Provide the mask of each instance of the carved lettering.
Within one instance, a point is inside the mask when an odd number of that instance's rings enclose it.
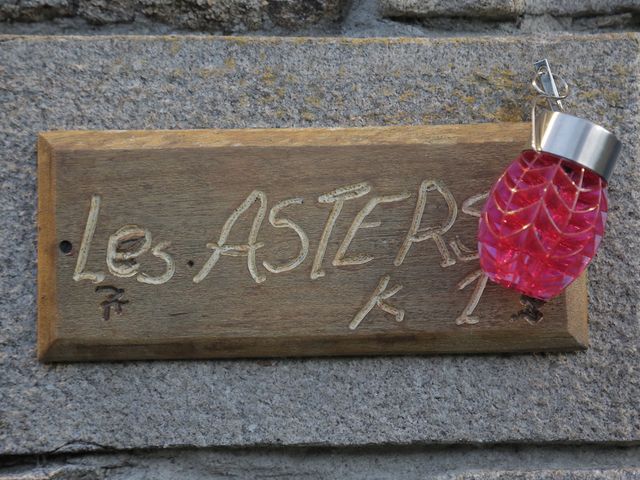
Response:
[[[329,239],[338,217],[344,205],[345,201],[361,197],[370,192],[371,186],[366,182],[341,187],[323,195],[318,198],[318,203],[334,203],[333,207],[325,225],[312,267],[311,274],[311,279],[316,279],[324,276],[326,274],[322,269],[322,264]]]
[[[367,263],[374,259],[372,255],[360,254],[345,258],[346,253],[357,232],[361,228],[374,228],[380,226],[382,222],[364,222],[365,218],[370,214],[377,205],[384,203],[398,202],[409,198],[411,195],[407,193],[396,195],[373,197],[359,212],[352,223],[345,237],[339,247],[332,263],[336,266],[358,265]]]
[[[207,243],[207,248],[213,249],[213,252],[205,264],[197,275],[193,277],[193,282],[198,283],[205,279],[222,255],[231,256],[244,256],[248,257],[247,262],[249,271],[252,277],[257,283],[265,282],[266,276],[258,274],[256,262],[256,250],[264,246],[264,244],[256,242],[261,225],[266,213],[267,203],[267,198],[265,193],[255,189],[245,200],[230,216],[225,223],[222,230],[217,243]],[[248,210],[256,201],[259,201],[259,209],[254,218],[247,243],[230,245],[226,244],[227,239],[233,227],[242,214]]]
[[[470,197],[463,202],[461,210],[468,215],[479,218],[481,214],[481,207],[488,196],[490,192],[485,192]],[[456,238],[449,243],[458,260],[466,262],[478,259],[479,257],[478,251],[465,246],[457,235]],[[480,202],[480,208],[475,206]]]
[[[125,225],[109,237],[107,249],[107,256],[106,260],[109,271],[113,276],[124,278],[135,276],[139,269],[139,264],[135,259],[149,250],[152,242],[151,233],[147,230],[135,225]]]
[[[480,218],[481,214],[481,210],[485,200],[489,197],[489,191],[480,194],[474,195],[463,201],[461,209],[465,214],[475,217]],[[479,203],[481,204],[477,207],[475,205]]]
[[[88,280],[94,283],[101,283],[105,278],[104,272],[85,272],[86,265],[88,258],[91,243],[94,236],[100,211],[101,199],[100,195],[93,195],[90,204],[90,208],[81,243],[73,276],[73,280],[77,282],[83,280]]]
[[[450,246],[458,260],[466,262],[479,259],[479,254],[477,250],[473,250],[468,247],[464,245],[457,235],[456,238],[450,242]]]
[[[455,199],[449,189],[440,180],[426,180],[421,183],[419,190],[418,198],[412,219],[411,225],[403,243],[400,248],[394,261],[394,266],[401,266],[412,244],[422,242],[426,240],[432,239],[435,243],[442,257],[441,267],[446,267],[456,264],[450,253],[442,236],[451,229],[457,217],[458,208]],[[429,191],[436,191],[443,197],[447,204],[448,210],[447,219],[438,226],[421,227],[422,219],[426,205],[427,195]]]
[[[349,326],[350,330],[355,330],[366,316],[375,306],[386,312],[394,316],[397,322],[402,322],[405,314],[404,310],[403,310],[383,302],[400,291],[404,287],[401,285],[396,285],[388,291],[385,291],[389,283],[390,279],[389,275],[382,276],[372,294],[360,311],[355,315]]]
[[[471,324],[476,324],[480,321],[478,317],[472,315],[480,300],[488,281],[487,275],[480,269],[479,269],[466,276],[463,280],[458,283],[458,289],[462,290],[467,286],[477,280],[476,286],[473,291],[470,299],[462,313],[455,321],[456,325]]]
[[[152,277],[144,273],[140,273],[136,278],[139,282],[154,285],[158,285],[166,283],[172,278],[175,273],[175,262],[171,255],[164,251],[172,244],[166,240],[158,243],[151,251],[152,255],[161,259],[166,263],[166,270],[161,276]]]
[[[413,244],[433,240],[441,256],[440,266],[447,267],[459,262],[478,260],[478,252],[466,246],[457,235],[447,246],[443,237],[452,227],[458,216],[458,207],[450,190],[440,180],[424,180],[420,186],[410,225],[394,261],[394,266],[402,266]],[[176,271],[176,261],[167,251],[172,242],[162,241],[152,248],[152,236],[150,231],[137,225],[124,225],[108,238],[106,260],[109,273],[120,278],[135,277],[138,282],[153,285],[161,285],[172,279]],[[197,284],[205,279],[222,256],[247,257],[247,268],[255,283],[264,283],[266,276],[258,272],[255,252],[265,244],[258,241],[258,235],[267,210],[267,195],[259,190],[254,190],[231,214],[224,223],[217,241],[205,245],[213,251],[193,280]],[[409,192],[394,195],[373,196],[354,218],[336,252],[332,264],[336,267],[362,265],[373,261],[375,256],[365,253],[347,254],[359,230],[379,227],[382,221],[366,221],[368,217],[378,205],[403,201],[411,197]],[[318,197],[318,203],[333,204],[326,220],[311,270],[311,278],[316,279],[325,275],[322,265],[332,233],[346,201],[363,197],[372,190],[368,181],[340,187]],[[307,235],[301,226],[281,214],[288,206],[304,204],[302,198],[296,197],[277,202],[269,211],[269,223],[275,228],[290,228],[298,237],[300,246],[296,256],[282,263],[263,261],[262,265],[268,272],[276,274],[293,270],[302,264],[309,255],[310,243]],[[389,289],[390,275],[383,275],[364,305],[351,320],[348,327],[354,331],[375,307],[393,316],[398,323],[404,320],[405,311],[386,302],[402,289],[402,284]],[[74,281],[88,280],[97,283],[104,281],[106,273],[85,271],[91,245],[96,229],[101,206],[101,197],[93,194],[73,276]],[[479,323],[479,318],[473,314],[487,285],[488,277],[479,269],[469,274],[456,285],[460,291],[475,282],[472,294],[462,313],[454,321],[458,325]],[[246,243],[230,244],[227,239],[236,223],[257,201],[258,205]],[[437,192],[447,204],[447,214],[443,220],[427,226],[422,225],[430,192]],[[139,257],[148,252],[164,262],[165,268],[162,274],[155,276],[140,271]],[[464,214],[479,218],[482,202],[489,196],[487,192],[469,197],[462,204],[461,209]]]
[[[301,246],[298,256],[289,262],[278,266],[266,261],[263,262],[263,266],[271,273],[280,273],[292,270],[304,262],[308,254],[309,248],[309,241],[307,235],[301,227],[289,219],[281,218],[277,218],[278,213],[289,205],[300,204],[304,203],[302,198],[294,198],[282,201],[273,206],[269,214],[269,223],[276,228],[290,228],[296,232],[300,240]]]

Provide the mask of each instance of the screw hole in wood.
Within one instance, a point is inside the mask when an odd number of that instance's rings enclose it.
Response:
[[[59,243],[59,248],[61,252],[65,255],[69,255],[72,253],[73,247],[72,243],[68,240],[64,240]]]

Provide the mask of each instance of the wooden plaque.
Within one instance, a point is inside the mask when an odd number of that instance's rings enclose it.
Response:
[[[520,307],[518,294],[489,283],[479,269],[476,248],[477,214],[492,183],[528,142],[529,124],[466,125],[345,129],[54,132],[42,133],[39,139],[38,354],[42,361],[400,354],[569,350],[587,347],[587,298],[584,277],[543,308],[544,319],[536,325],[509,319]]]

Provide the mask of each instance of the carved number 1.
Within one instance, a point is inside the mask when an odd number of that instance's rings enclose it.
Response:
[[[472,315],[479,302],[487,283],[488,277],[480,268],[465,277],[462,281],[458,283],[458,289],[461,290],[475,281],[477,282],[470,299],[460,316],[456,319],[455,323],[458,325],[467,324],[476,324],[480,321],[478,317]]]

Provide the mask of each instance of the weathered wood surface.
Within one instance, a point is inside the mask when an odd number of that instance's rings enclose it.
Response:
[[[582,278],[563,295],[544,307],[545,318],[537,325],[509,320],[519,308],[518,294],[485,282],[474,256],[478,209],[493,181],[528,142],[528,124],[470,125],[340,129],[69,132],[46,132],[39,138],[39,275],[38,355],[42,361],[442,353],[568,350],[588,345],[586,280]]]

